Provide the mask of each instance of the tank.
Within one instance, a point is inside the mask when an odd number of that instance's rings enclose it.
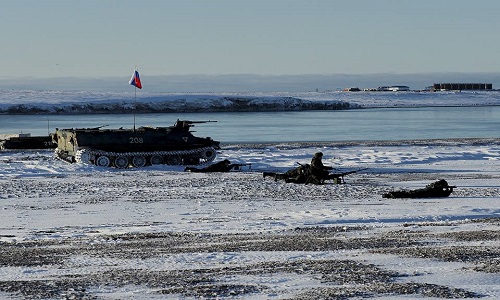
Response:
[[[48,136],[32,136],[28,133],[26,134],[18,134],[10,136],[4,139],[0,135],[0,150],[7,149],[16,149],[14,150],[21,149],[45,149],[56,148],[56,146],[53,142],[51,136],[47,135]]]
[[[177,120],[173,126],[163,127],[142,127],[130,129],[103,129],[104,126],[93,128],[67,129],[57,129],[52,136],[53,140],[57,145],[55,152],[58,157],[71,163],[83,163],[92,164],[103,167],[110,167],[123,168],[134,167],[139,168],[144,166],[165,164],[170,165],[204,165],[214,160],[216,156],[216,151],[219,147],[220,142],[214,140],[209,137],[204,138],[193,136],[191,128],[196,123],[216,122],[214,121],[197,121]]]

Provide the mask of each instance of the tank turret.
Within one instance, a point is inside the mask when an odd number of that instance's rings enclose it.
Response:
[[[139,167],[162,164],[173,165],[202,165],[213,161],[216,156],[216,151],[219,147],[220,142],[214,140],[209,137],[203,138],[194,136],[190,128],[197,123],[216,122],[214,121],[196,121],[178,120],[173,126],[163,127],[142,127],[130,129],[103,129],[107,126],[93,128],[57,129],[53,135],[53,141],[57,144],[56,155],[60,158],[69,162],[88,163],[103,167],[114,167],[118,168]]]

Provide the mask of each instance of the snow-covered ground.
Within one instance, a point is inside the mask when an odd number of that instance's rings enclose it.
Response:
[[[340,109],[383,107],[455,106],[485,106],[500,105],[500,91],[495,90],[485,91],[454,91],[432,92],[415,91],[403,92],[348,92],[336,91],[314,92],[283,92],[221,93],[160,93],[141,91],[136,94],[129,92],[64,91],[24,90],[0,90],[0,113],[43,114],[113,113],[150,112],[179,112],[264,111]]]
[[[385,299],[434,299],[450,297],[469,297],[500,298],[500,173],[500,142],[496,140],[482,143],[472,140],[451,140],[443,143],[389,144],[256,145],[252,146],[225,145],[216,158],[252,164],[238,172],[208,174],[183,172],[181,167],[158,166],[141,169],[118,170],[66,163],[53,158],[51,151],[0,151],[0,299],[32,298],[121,299],[175,299],[214,298],[261,299],[298,299],[379,297]],[[324,152],[324,163],[343,171],[369,169],[346,176],[346,184],[304,185],[289,184],[261,176],[263,171],[283,172],[296,166],[296,162],[307,163],[315,151]],[[381,194],[393,190],[421,188],[440,178],[457,187],[449,198],[413,199],[385,199]]]

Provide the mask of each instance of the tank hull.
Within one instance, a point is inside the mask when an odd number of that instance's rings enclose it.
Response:
[[[58,157],[70,162],[80,162],[91,163],[102,166],[112,166],[122,168],[133,166],[138,167],[157,164],[188,165],[198,165],[207,163],[213,160],[219,147],[219,142],[213,140],[209,137],[205,138],[196,137],[191,133],[190,128],[194,122],[188,121],[178,121],[174,126],[166,127],[142,127],[135,129],[110,129],[92,128],[70,129],[57,129],[53,136],[57,146],[56,153]]]
[[[37,136],[33,137],[29,136],[30,137],[12,137],[8,139],[4,140],[0,140],[0,149],[51,149],[56,148],[56,144],[52,142],[51,136]]]

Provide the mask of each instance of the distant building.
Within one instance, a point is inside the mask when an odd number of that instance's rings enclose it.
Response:
[[[434,91],[447,90],[492,90],[492,83],[434,83],[433,85],[433,89]]]
[[[389,86],[389,91],[408,91],[411,89],[407,86],[391,86],[390,88]]]
[[[356,92],[361,90],[357,87],[350,87],[348,88],[344,88],[344,90],[342,91]]]
[[[377,91],[408,91],[411,89],[407,86],[382,86],[377,88]]]

